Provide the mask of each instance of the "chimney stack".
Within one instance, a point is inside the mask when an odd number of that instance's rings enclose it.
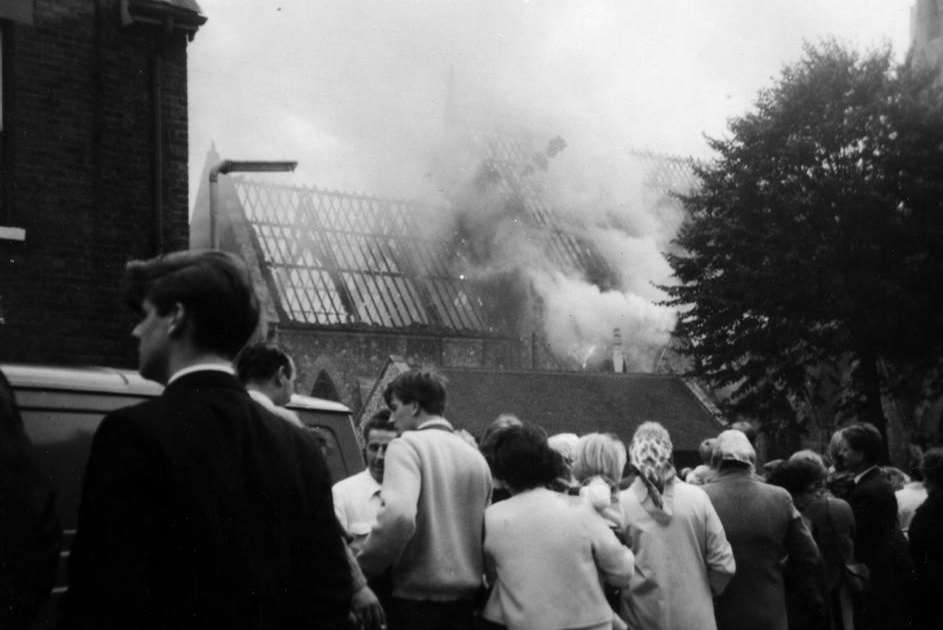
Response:
[[[613,371],[616,373],[625,373],[625,360],[623,352],[623,342],[620,328],[615,328],[613,332],[612,355],[612,359]]]

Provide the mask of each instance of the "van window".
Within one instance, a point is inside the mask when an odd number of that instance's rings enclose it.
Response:
[[[33,444],[40,469],[52,480],[57,492],[57,506],[63,528],[70,531],[76,528],[83,475],[93,436],[103,417],[102,412],[35,409],[20,409],[27,432]]]
[[[320,444],[333,482],[343,479],[364,469],[363,458],[354,432],[351,417],[347,414],[331,413],[301,408],[292,408],[299,416],[306,428],[314,433]]]

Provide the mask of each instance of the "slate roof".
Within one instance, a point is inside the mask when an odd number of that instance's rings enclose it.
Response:
[[[232,180],[243,214],[250,228],[263,271],[284,323],[325,327],[376,327],[390,329],[442,330],[487,333],[500,333],[482,316],[482,299],[475,287],[454,271],[461,263],[461,252],[449,249],[449,243],[421,236],[429,231],[418,223],[431,215],[410,202],[307,187],[294,187],[266,184],[237,177]]]
[[[477,436],[488,423],[501,413],[513,413],[523,420],[541,425],[548,433],[573,432],[580,434],[595,431],[614,433],[628,443],[637,425],[644,421],[654,420],[664,425],[671,435],[676,451],[694,452],[703,439],[714,436],[724,428],[722,422],[706,407],[683,379],[674,375],[520,371],[510,372],[450,368],[440,370],[448,378],[446,415],[453,423]]]
[[[460,243],[423,236],[431,233],[448,234],[448,229],[428,230],[428,223],[455,213],[447,208],[431,209],[414,202],[311,187],[275,185],[237,176],[230,179],[236,203],[223,202],[246,223],[269,290],[283,323],[316,327],[380,329],[429,333],[443,332],[488,336],[507,336],[504,322],[488,321],[484,301],[486,288],[465,279],[463,271],[472,266]],[[572,234],[542,198],[535,174],[535,161],[520,144],[494,136],[479,135],[476,139],[486,157],[480,165],[490,185],[496,187],[526,222],[558,268],[572,270],[593,281],[606,278],[609,269],[592,244]],[[220,185],[221,195],[231,189]]]
[[[635,150],[630,153],[645,166],[645,185],[654,190],[666,194],[688,194],[699,185],[699,180],[693,169],[699,163],[692,158],[654,152],[646,150]]]
[[[464,271],[471,266],[458,232],[455,239],[423,237],[429,233],[449,234],[448,229],[428,230],[428,223],[456,213],[448,208],[429,208],[415,202],[305,186],[277,185],[240,176],[223,177],[219,187],[221,213],[247,237],[242,245],[257,263],[273,309],[282,324],[306,327],[505,337],[514,334],[509,322],[489,321],[488,287],[465,279]],[[565,220],[545,202],[542,188],[547,162],[566,143],[555,137],[543,151],[530,151],[527,144],[496,134],[479,133],[470,135],[470,153],[485,156],[479,166],[489,185],[508,199],[509,211],[526,223],[557,268],[569,270],[606,289],[612,284],[613,274],[592,243],[580,238],[572,219]],[[690,160],[640,152],[644,165],[660,183],[677,182],[690,176]],[[191,238],[197,231],[205,209],[193,219]],[[213,148],[208,156],[207,166],[220,160]]]

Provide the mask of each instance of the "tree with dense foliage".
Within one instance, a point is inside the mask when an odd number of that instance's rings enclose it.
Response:
[[[678,283],[664,288],[681,315],[677,333],[687,339],[694,373],[715,387],[729,388],[731,409],[765,419],[787,399],[793,409],[816,406],[810,394],[825,365],[852,364],[851,401],[860,418],[875,422],[886,436],[886,422],[881,403],[881,389],[896,386],[886,374],[927,374],[943,354],[943,137],[943,97],[927,71],[894,62],[889,49],[860,54],[830,41],[815,46],[807,45],[800,62],[785,68],[776,84],[761,92],[753,110],[729,123],[729,137],[708,140],[718,157],[696,168],[702,187],[682,199],[688,216],[668,257]]]

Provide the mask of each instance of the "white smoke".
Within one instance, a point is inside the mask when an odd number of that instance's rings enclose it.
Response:
[[[362,191],[379,196],[420,199],[431,204],[429,226],[453,222],[437,214],[473,176],[483,157],[457,134],[451,114],[470,127],[510,136],[529,132],[537,148],[555,135],[563,136],[568,146],[541,177],[544,200],[597,248],[618,276],[615,288],[605,292],[548,263],[532,231],[505,214],[497,197],[466,204],[481,210],[465,227],[495,230],[495,243],[479,243],[483,256],[469,273],[484,276],[522,269],[547,306],[546,334],[558,353],[608,340],[615,326],[621,327],[628,355],[639,356],[635,368],[648,366],[643,350],[666,340],[672,313],[656,304],[664,296],[653,286],[671,281],[663,256],[679,223],[678,209],[645,188],[646,165],[632,158],[631,148],[704,156],[707,152],[701,133],[723,135],[728,117],[742,113],[782,64],[798,57],[803,40],[833,33],[860,41],[884,33],[896,14],[907,9],[912,0],[776,0],[771,2],[670,0],[656,2],[520,0],[450,0],[438,2],[259,0],[199,0],[208,19],[188,49],[192,201],[207,148],[214,139],[225,159],[298,159],[295,181],[328,189]]]
[[[611,338],[613,328],[620,328],[624,341],[623,351],[629,368],[637,371],[649,369],[655,352],[667,342],[675,321],[674,313],[670,310],[656,305],[650,300],[630,292],[604,291],[579,279],[566,276],[558,272],[548,272],[532,269],[528,271],[535,288],[542,297],[545,305],[545,328],[548,340],[555,350],[573,357],[584,358],[592,348],[592,343]]]

